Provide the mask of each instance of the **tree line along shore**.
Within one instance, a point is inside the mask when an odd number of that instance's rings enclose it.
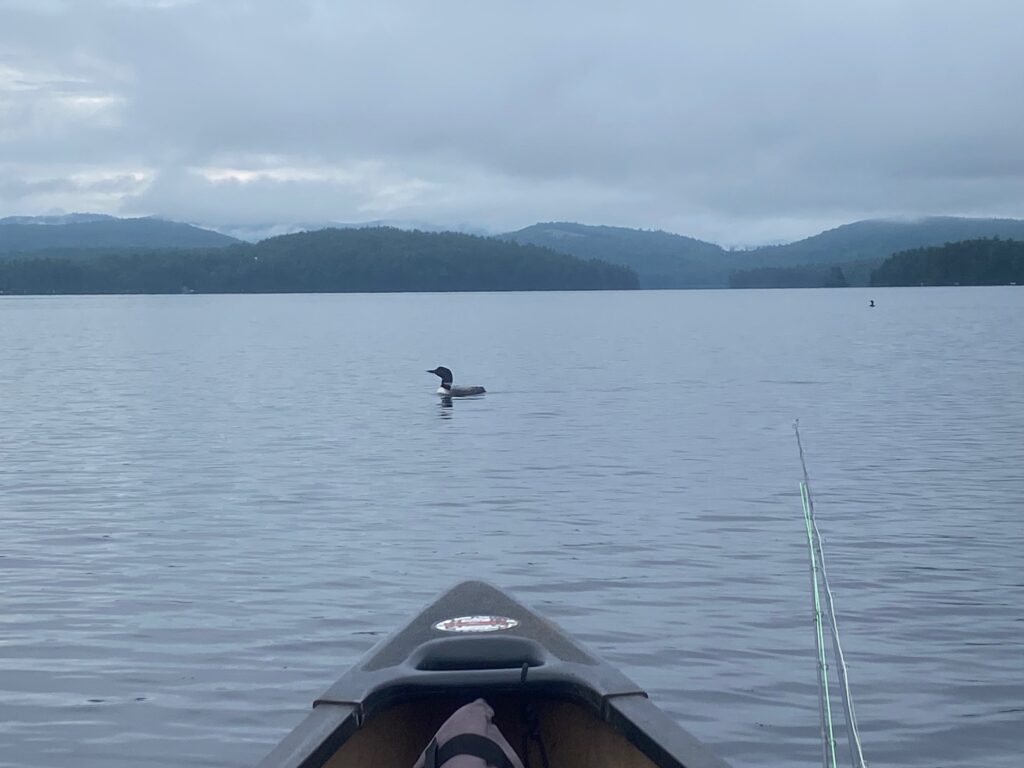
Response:
[[[844,287],[848,285],[867,285],[880,287],[911,286],[1005,285],[1024,284],[1024,242],[997,238],[981,238],[936,246],[904,250],[878,262],[857,262],[847,265],[806,265],[791,267],[771,267],[739,271],[730,275],[730,288],[814,287]],[[856,279],[850,280],[850,273],[856,274]]]

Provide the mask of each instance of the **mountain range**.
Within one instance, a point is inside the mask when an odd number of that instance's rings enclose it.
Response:
[[[535,246],[453,232],[429,233],[382,227],[334,228],[278,236],[258,242],[211,248],[103,248],[51,249],[0,258],[0,295],[69,294],[264,293],[334,293],[454,291],[630,290],[639,287],[636,273],[628,268],[594,259],[586,260]]]
[[[851,284],[867,285],[871,270],[892,254],[909,249],[988,237],[1024,240],[1024,221],[1015,219],[995,219],[948,217],[930,217],[914,220],[866,220],[844,225],[792,243],[741,250],[726,250],[715,244],[664,232],[558,222],[535,225],[500,236],[521,243],[539,245],[569,254],[596,258],[633,268],[638,273],[642,288],[675,288],[726,287],[731,273],[768,267],[842,266]]]
[[[23,253],[53,249],[83,248],[96,249],[131,248],[217,248],[239,243],[237,239],[208,229],[152,217],[136,218],[121,218],[97,214],[71,214],[66,216],[10,217],[0,219],[0,254]]]
[[[496,235],[498,239],[536,246],[585,259],[596,259],[634,269],[643,288],[712,288],[729,286],[731,276],[745,271],[781,267],[841,267],[851,285],[867,285],[871,270],[895,252],[987,237],[1024,240],[1024,221],[1015,219],[930,217],[911,220],[866,220],[847,224],[792,243],[729,251],[716,244],[669,232],[562,222],[539,223],[517,231]],[[0,255],[51,250],[136,248],[156,249],[218,248],[240,243],[240,239],[213,230],[156,218],[121,218],[96,214],[73,214],[62,216],[0,218]],[[441,228],[418,224],[398,227],[407,230],[436,231]],[[380,225],[380,222],[340,225],[341,229]],[[320,225],[295,225],[296,229],[318,230]]]

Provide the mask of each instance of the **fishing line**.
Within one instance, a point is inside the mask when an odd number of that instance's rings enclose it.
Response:
[[[815,641],[817,654],[818,676],[819,708],[822,734],[823,762],[824,768],[838,768],[835,753],[835,743],[828,678],[828,667],[826,658],[819,586],[818,566],[814,543],[814,536],[806,484],[801,481],[800,488],[808,542],[815,628]]]
[[[830,756],[832,767],[836,768],[835,745],[832,722],[820,605],[819,578],[824,589],[826,609],[839,682],[840,697],[842,702],[852,767],[857,768],[866,768],[848,677],[848,671],[840,640],[839,631],[834,608],[834,597],[828,580],[820,534],[814,514],[814,505],[799,428],[798,419],[794,425],[803,475],[803,480],[800,485],[801,497],[807,532],[813,584],[813,597],[815,608],[816,639],[819,661],[819,706],[822,724],[823,760],[826,768]]]

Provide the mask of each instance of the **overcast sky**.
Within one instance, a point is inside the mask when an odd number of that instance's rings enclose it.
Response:
[[[942,214],[1024,217],[1024,3],[1019,0],[805,0],[627,0],[407,0],[0,0],[0,216],[79,211],[164,217],[211,225],[391,219],[504,231],[551,219],[663,229],[731,245],[790,240],[858,218]]]

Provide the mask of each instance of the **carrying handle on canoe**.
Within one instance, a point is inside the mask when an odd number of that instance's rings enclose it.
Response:
[[[449,638],[434,640],[424,644],[408,659],[416,670],[434,672],[512,670],[520,671],[525,664],[528,668],[544,666],[547,661],[547,653],[538,643],[527,638],[520,637],[490,638]]]

